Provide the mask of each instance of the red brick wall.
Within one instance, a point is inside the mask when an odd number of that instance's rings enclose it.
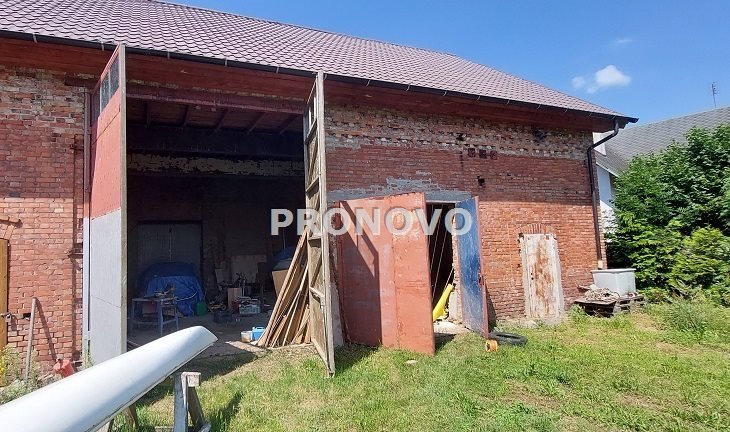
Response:
[[[327,111],[327,181],[330,200],[421,190],[440,199],[479,196],[483,271],[498,318],[524,316],[524,297],[520,250],[518,240],[519,233],[554,232],[558,240],[565,300],[568,305],[578,294],[578,286],[591,283],[590,270],[596,268],[597,262],[586,154],[586,150],[593,140],[590,132],[563,130],[538,131],[529,126],[491,124],[483,120],[454,117],[431,118],[426,116],[358,107],[328,106]],[[486,179],[483,186],[478,185],[477,176]],[[547,133],[543,140],[535,137]]]
[[[10,245],[9,282],[9,312],[15,315],[9,328],[9,344],[25,351],[29,319],[22,319],[22,314],[30,312],[32,296],[38,298],[33,346],[46,366],[59,355],[77,357],[81,346],[81,256],[71,253],[76,243],[82,242],[82,189],[83,152],[72,149],[83,144],[83,94],[81,89],[64,86],[64,74],[39,70],[0,66],[0,214],[19,219],[12,230],[0,230],[8,235]]]

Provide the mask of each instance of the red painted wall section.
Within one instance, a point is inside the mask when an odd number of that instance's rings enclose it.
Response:
[[[329,106],[327,110],[327,143],[328,197],[333,200],[419,191],[443,199],[451,197],[455,202],[470,196],[479,196],[482,267],[489,294],[498,319],[524,316],[524,294],[518,237],[520,232],[547,230],[555,232],[558,239],[566,306],[579,295],[579,285],[588,285],[592,279],[590,271],[597,266],[586,152],[593,139],[590,132],[566,129],[535,132],[532,126],[494,124],[485,120],[456,117],[430,117],[411,113],[346,106]],[[484,185],[479,184],[477,177],[484,178]],[[543,133],[547,134],[543,140],[536,137]]]
[[[414,193],[391,196],[385,198],[352,200],[339,203],[340,207],[350,215],[350,220],[355,220],[357,209],[362,209],[371,217],[375,215],[374,209],[379,209],[381,218],[376,216],[378,234],[363,224],[363,235],[356,234],[354,224],[350,225],[347,234],[336,236],[338,255],[342,264],[338,266],[338,278],[341,282],[339,294],[343,308],[341,314],[350,341],[367,345],[399,348],[427,354],[434,354],[433,326],[431,319],[431,296],[427,238],[417,221],[415,212],[418,208],[425,212],[425,199],[423,193]],[[409,230],[400,234],[390,234],[384,220],[389,210],[394,208],[406,209],[413,217],[414,223]],[[398,229],[405,228],[396,212],[393,225]]]
[[[90,217],[95,218],[104,215],[121,208],[122,201],[121,166],[121,137],[123,125],[120,113],[122,91],[117,91],[109,101],[98,120],[98,124],[93,132],[97,137],[96,141],[92,147],[91,205],[90,210]]]
[[[80,249],[82,239],[83,167],[83,152],[73,148],[83,146],[83,89],[64,85],[65,74],[43,70],[0,66],[0,213],[20,219],[12,230],[0,228],[0,233],[5,232],[10,243],[9,286],[9,310],[14,316],[8,330],[9,344],[21,352],[25,350],[29,319],[22,319],[22,314],[30,312],[31,297],[39,298],[33,346],[43,366],[49,367],[56,356],[78,357],[81,343],[81,256],[74,253]]]

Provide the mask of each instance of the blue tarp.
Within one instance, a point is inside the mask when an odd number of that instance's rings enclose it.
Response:
[[[180,262],[170,262],[166,263],[159,263],[149,266],[144,272],[142,276],[140,285],[141,289],[140,296],[145,297],[153,297],[156,293],[165,291],[170,286],[174,286],[177,299],[177,308],[184,316],[192,316],[195,312],[195,305],[199,302],[204,301],[204,294],[199,280],[192,265]]]

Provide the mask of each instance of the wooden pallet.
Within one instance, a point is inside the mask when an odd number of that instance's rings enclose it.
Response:
[[[599,316],[610,317],[622,313],[628,312],[637,307],[643,306],[646,302],[643,295],[636,295],[638,296],[624,297],[618,299],[602,301],[600,300],[593,300],[579,299],[574,302],[582,307],[587,314]]]

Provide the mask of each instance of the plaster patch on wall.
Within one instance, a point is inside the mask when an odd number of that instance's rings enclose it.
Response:
[[[281,176],[285,177],[296,176],[303,176],[303,161],[247,160],[236,160],[202,157],[177,157],[143,154],[131,154],[128,158],[128,168],[134,171],[156,173],[172,172],[176,173],[244,175],[257,176]]]
[[[374,185],[363,188],[332,190],[327,192],[327,196],[329,203],[346,200],[390,195],[415,192],[424,192],[428,201],[435,201],[458,202],[469,198],[473,195],[466,191],[445,189],[441,186],[429,180],[419,179],[411,179],[388,177],[384,185]]]

